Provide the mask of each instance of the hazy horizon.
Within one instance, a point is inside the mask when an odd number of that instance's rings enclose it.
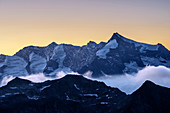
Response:
[[[75,0],[65,0],[61,1],[57,0],[31,0],[27,1],[19,0],[0,0],[0,54],[12,55],[24,47],[31,45],[40,46],[45,46],[51,43],[51,42],[71,44],[81,46],[86,44],[90,41],[94,41],[97,43],[104,41],[104,42],[108,41],[114,32],[117,32],[126,37],[136,41],[151,44],[155,44],[160,43],[170,50],[170,22],[169,24],[170,18],[169,12],[170,10],[170,1],[166,0],[145,0],[141,1],[129,0],[106,0],[108,1],[100,0],[86,0],[81,1]]]

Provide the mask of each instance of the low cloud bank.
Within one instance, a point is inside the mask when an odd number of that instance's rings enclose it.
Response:
[[[100,81],[104,82],[107,86],[115,87],[119,89],[127,94],[131,94],[132,93],[136,90],[147,80],[149,80],[153,82],[158,85],[170,88],[170,68],[169,68],[162,66],[154,67],[156,66],[148,66],[143,69],[139,71],[136,74],[132,75],[128,74],[120,75],[115,75],[109,76],[111,75],[105,75],[104,77],[96,78],[92,78],[89,74],[87,78],[94,80]]]
[[[149,80],[155,83],[156,84],[166,87],[170,88],[170,68],[169,68],[162,66],[154,67],[156,66],[148,66],[143,69],[139,71],[138,72],[138,73],[132,75],[128,74],[120,75],[106,75],[102,77],[98,78],[92,78],[91,76],[92,72],[88,72],[83,76],[85,77],[92,80],[102,81],[103,82],[108,86],[115,87],[115,88],[119,88],[121,91],[127,93],[125,94],[130,94],[134,92],[136,90],[147,80]],[[18,78],[29,80],[35,83],[38,83],[43,82],[49,80],[59,79],[63,77],[68,74],[77,74],[75,75],[79,74],[74,72],[68,73],[66,73],[62,71],[59,71],[55,77],[48,77],[43,74],[44,73],[30,75],[28,76],[22,76]],[[16,78],[10,75],[9,76],[5,76],[2,80],[0,84],[0,88],[1,87],[5,85],[10,81]]]
[[[45,81],[59,79],[63,77],[68,74],[72,74],[76,75],[79,73],[71,72],[67,73],[63,71],[61,71],[57,73],[56,76],[52,77],[45,76],[43,73],[29,75],[27,76],[19,76],[19,78],[23,79],[28,80],[34,83],[38,83],[45,82]],[[11,75],[7,76],[5,76],[0,83],[0,87],[7,85],[7,83],[16,78],[17,77],[15,77]]]

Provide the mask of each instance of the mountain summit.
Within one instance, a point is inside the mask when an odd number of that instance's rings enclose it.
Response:
[[[134,41],[124,37],[118,33],[114,33],[108,42],[102,42],[98,44],[92,41],[91,40],[88,44],[81,47],[68,44],[57,44],[54,42],[45,47],[29,46],[22,49],[14,55],[12,56],[0,55],[0,76],[1,80],[4,76],[10,75],[17,76],[26,76],[30,74],[44,73],[47,76],[52,76],[57,74],[58,72],[63,71],[66,73],[71,72],[77,72],[83,74],[90,71],[93,77],[97,77],[105,75],[105,74],[110,75],[126,73],[133,73],[140,69],[144,68],[147,65],[151,65],[155,66],[162,65],[170,68],[170,54],[169,50],[165,48],[162,44],[152,45]]]

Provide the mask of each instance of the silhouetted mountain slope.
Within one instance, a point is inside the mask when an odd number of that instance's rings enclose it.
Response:
[[[126,108],[126,103],[130,101],[128,97],[123,93],[117,89],[113,88],[107,87],[104,83],[95,81],[88,80],[81,76],[68,75],[63,78],[59,80],[49,81],[42,83],[38,83],[36,84],[26,80],[24,80],[17,78],[11,81],[8,85],[1,88],[0,89],[0,111],[13,113],[11,112],[23,112],[21,113],[28,112],[60,112],[67,113],[74,112],[80,113],[80,112],[84,113],[91,112],[105,112],[106,110],[112,112],[122,112],[122,110]]]
[[[68,75],[63,78],[58,80],[48,81],[41,83],[33,83],[29,81],[16,78],[10,82],[5,86],[0,88],[0,112],[3,113],[38,113],[68,113],[72,113],[70,112],[77,113],[104,113],[102,112],[109,113],[169,113],[170,89],[158,86],[151,82],[146,82],[135,92],[131,95],[127,95],[116,88],[112,88],[107,86],[102,82],[92,81],[87,79],[80,75]]]
[[[149,81],[146,81],[139,89],[132,94],[133,101],[128,112],[135,113],[170,113],[170,107],[169,109],[170,103],[170,89],[168,88],[162,87],[155,84]]]

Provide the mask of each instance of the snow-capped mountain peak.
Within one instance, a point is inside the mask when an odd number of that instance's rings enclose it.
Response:
[[[50,76],[52,75],[56,75],[58,71],[77,72],[83,74],[87,72],[92,72],[92,76],[96,77],[101,76],[105,74],[110,75],[126,73],[132,73],[138,70],[143,68],[147,65],[152,65],[156,66],[161,65],[168,67],[170,67],[170,54],[169,50],[165,48],[162,44],[152,45],[134,41],[130,39],[126,38],[118,33],[114,33],[108,42],[102,42],[98,44],[91,40],[87,45],[81,46],[76,46],[69,44],[57,44],[53,42],[47,46],[43,47],[33,46],[29,46],[22,49],[13,56],[0,55],[0,79],[7,75],[21,76],[25,76],[31,74],[39,73],[43,73]]]
[[[159,47],[161,44],[157,44],[155,45],[143,43],[139,42],[126,38],[118,33],[114,33],[112,37],[109,41],[110,41],[114,39],[115,39],[127,42],[136,45],[134,46],[138,48],[139,47],[140,48],[140,52],[144,52],[146,50],[157,51]]]

